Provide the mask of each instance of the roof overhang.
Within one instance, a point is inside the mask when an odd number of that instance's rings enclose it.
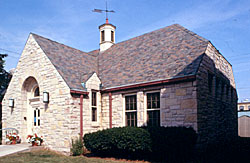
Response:
[[[88,95],[90,93],[85,91],[79,90],[70,90],[70,93],[73,94],[86,95]]]
[[[135,88],[150,86],[169,83],[174,83],[184,81],[192,81],[196,79],[196,75],[188,75],[190,76],[186,76],[174,78],[161,80],[153,81],[149,82],[139,83],[129,85],[114,87],[106,88],[101,91],[101,92],[106,93],[104,92],[109,92],[123,90]]]

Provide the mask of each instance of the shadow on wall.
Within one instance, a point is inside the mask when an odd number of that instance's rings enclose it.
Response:
[[[222,144],[234,139],[238,136],[237,108],[237,93],[235,88],[231,85],[230,80],[224,73],[217,69],[213,60],[208,56],[204,52],[204,54],[195,59],[192,63],[187,66],[179,73],[176,76],[196,75],[197,104],[197,126],[199,138],[198,139],[198,144],[208,145],[211,144]],[[229,64],[227,65],[224,63],[219,67],[228,68],[228,72],[233,72],[230,70],[231,66]],[[227,74],[230,76],[233,78],[233,75]],[[196,74],[192,74],[193,71]]]

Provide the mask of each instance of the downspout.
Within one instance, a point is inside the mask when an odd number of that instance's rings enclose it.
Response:
[[[80,95],[80,136],[82,140],[83,137],[83,95]]]
[[[109,94],[109,127],[112,128],[112,95],[110,91]]]
[[[83,97],[84,95],[88,95],[88,92],[77,90],[70,90],[70,93],[73,94],[80,95],[80,104],[79,102],[80,106],[80,136],[82,139],[83,135]]]

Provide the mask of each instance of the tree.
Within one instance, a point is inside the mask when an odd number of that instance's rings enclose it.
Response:
[[[4,64],[5,64],[4,58],[8,56],[7,54],[0,54],[0,102],[2,101],[4,94],[7,88],[12,76],[11,75],[11,74],[7,72],[4,68]]]

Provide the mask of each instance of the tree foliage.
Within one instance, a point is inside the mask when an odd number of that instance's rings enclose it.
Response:
[[[7,88],[11,78],[11,74],[7,72],[4,68],[5,63],[4,58],[7,57],[7,54],[0,54],[0,100],[1,102],[5,91]]]

